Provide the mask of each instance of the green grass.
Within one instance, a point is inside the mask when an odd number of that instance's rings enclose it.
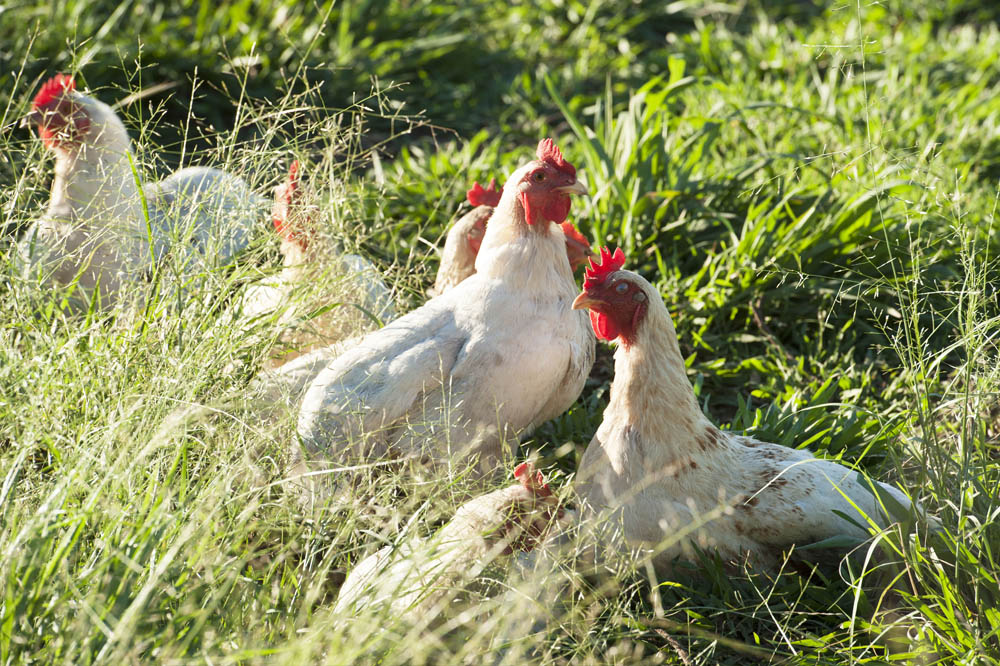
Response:
[[[575,204],[572,219],[597,242],[623,246],[631,265],[659,287],[673,315],[699,401],[719,425],[836,459],[903,488],[943,521],[944,533],[930,545],[892,529],[877,539],[875,565],[804,575],[727,569],[707,553],[689,575],[660,580],[624,561],[603,577],[576,581],[574,597],[543,607],[528,599],[510,608],[494,586],[474,596],[480,615],[418,635],[379,615],[348,622],[330,612],[342,576],[360,557],[404,532],[431,533],[461,500],[462,484],[428,487],[395,475],[370,485],[356,503],[304,513],[280,482],[295,418],[261,421],[252,400],[236,404],[265,351],[220,322],[239,287],[277,264],[277,246],[265,225],[247,262],[217,277],[211,294],[152,308],[142,316],[70,317],[57,296],[5,275],[0,303],[0,661],[7,663],[283,662],[482,663],[495,635],[514,636],[524,620],[561,608],[559,620],[507,652],[508,663],[684,663],[670,636],[693,663],[746,663],[763,658],[800,664],[1000,662],[1000,468],[996,463],[1000,417],[997,206],[1000,196],[1000,13],[987,1],[843,4],[646,2],[434,3],[173,2],[148,4],[69,1],[0,8],[0,227],[9,241],[43,210],[52,167],[37,139],[15,125],[44,76],[68,70],[107,103],[130,98],[119,109],[139,146],[139,170],[150,177],[189,163],[223,165],[267,193],[294,157],[307,162],[330,229],[346,249],[362,251],[385,270],[404,310],[420,303],[437,267],[434,251],[472,180],[503,179],[543,136],[555,136],[592,193]],[[601,419],[613,368],[606,347],[578,404],[524,442],[563,486]],[[206,422],[169,428],[166,415],[189,403],[216,405],[222,412]]]

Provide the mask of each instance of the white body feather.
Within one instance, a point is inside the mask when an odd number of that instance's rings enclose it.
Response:
[[[252,192],[242,180],[218,170],[205,168],[186,168],[144,189],[149,215],[149,228],[144,214],[139,184],[133,172],[134,158],[128,133],[111,108],[99,101],[76,92],[69,93],[91,121],[89,130],[78,147],[56,146],[55,176],[47,212],[22,235],[15,254],[21,270],[40,280],[65,285],[77,281],[80,302],[90,299],[97,290],[103,307],[113,306],[123,294],[133,297],[149,271],[169,253],[177,259],[185,277],[197,277],[229,260],[246,245],[267,201]]]
[[[275,188],[272,219],[282,239],[283,267],[279,274],[262,280],[246,289],[239,304],[239,314],[248,333],[259,323],[277,325],[282,333],[271,350],[270,366],[277,366],[311,351],[372,330],[395,316],[393,295],[377,269],[361,256],[337,253],[332,242],[314,228],[310,208],[303,199],[305,193],[299,181],[299,165],[296,161],[290,169],[287,180]]]
[[[278,275],[251,285],[245,291],[239,303],[240,317],[248,328],[267,320],[284,329],[272,354],[272,366],[277,367],[310,352],[375,329],[378,321],[389,322],[395,317],[394,296],[373,264],[358,255],[333,256],[321,261],[311,256],[300,263],[293,258],[297,253],[286,253],[284,267]]]
[[[170,251],[192,261],[188,274],[199,268],[211,271],[227,264],[248,245],[266,208],[267,200],[251,191],[242,179],[217,169],[205,167],[188,167],[144,188],[154,232],[154,249],[158,262]]]
[[[557,224],[540,230],[528,228],[514,186],[509,186],[494,213],[476,261],[477,273],[442,295],[368,336],[359,345],[331,362],[318,376],[306,393],[299,419],[299,435],[310,451],[338,461],[346,455],[379,456],[391,450],[398,454],[423,454],[439,460],[478,454],[483,473],[495,468],[505,448],[516,446],[516,435],[566,410],[580,393],[594,359],[594,339],[584,313],[569,309],[576,290],[567,257],[564,237]],[[523,168],[511,176],[512,183],[525,174]]]
[[[470,245],[468,239],[469,234],[478,223],[485,224],[493,212],[492,206],[480,205],[455,222],[447,234],[433,288],[428,291],[428,295],[432,297],[441,295],[475,273],[476,252]]]
[[[720,431],[701,413],[685,372],[673,324],[658,292],[640,277],[630,272],[634,282],[642,281],[649,305],[646,317],[638,328],[636,341],[629,347],[620,345],[615,355],[615,375],[604,419],[581,461],[577,489],[590,516],[604,514],[629,545],[658,549],[657,561],[667,565],[693,542],[719,551],[723,558],[736,558],[747,552],[762,564],[772,564],[792,544],[804,545],[840,535],[865,538],[869,532],[833,512],[838,510],[861,525],[888,523],[875,495],[857,481],[858,473],[831,461],[816,459],[811,453]],[[895,487],[879,483],[879,487],[907,508],[911,501]]]
[[[258,375],[250,385],[251,393],[268,406],[283,405],[297,413],[305,392],[319,374],[330,361],[354,346],[359,342],[360,338],[353,338],[311,351],[285,363],[276,368],[265,370]]]

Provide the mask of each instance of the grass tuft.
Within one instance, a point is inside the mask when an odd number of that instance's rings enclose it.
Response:
[[[868,4],[631,2],[292,3],[285,0],[140,3],[69,0],[0,8],[0,264],[0,651],[0,661],[94,663],[209,661],[213,663],[510,663],[835,664],[868,662],[993,663],[1000,661],[1000,469],[996,464],[1000,405],[1000,261],[1000,31],[995,4],[984,0]],[[700,404],[719,426],[817,453],[902,488],[942,521],[938,536],[903,523],[877,534],[840,565],[771,572],[731,565],[706,551],[673,577],[656,577],[638,555],[595,572],[514,562],[493,567],[442,617],[415,629],[384,613],[341,618],[331,608],[346,571],[383,544],[433,534],[467,495],[465,483],[422,483],[397,472],[366,478],[349,501],[303,509],[284,471],[295,430],[295,412],[264,404],[248,385],[280,333],[277,319],[259,322],[252,337],[228,318],[244,286],[279,271],[278,241],[264,218],[248,253],[182,297],[171,264],[159,268],[146,309],[69,314],[72,291],[46,288],[12,270],[9,244],[44,210],[53,166],[36,136],[16,127],[41,80],[63,70],[121,114],[136,145],[135,175],[151,182],[184,165],[210,165],[235,173],[268,198],[294,158],[307,165],[325,235],[382,269],[402,312],[420,304],[437,268],[437,250],[472,181],[503,180],[543,136],[554,136],[592,193],[574,207],[573,221],[597,243],[618,246],[666,298]],[[565,488],[602,416],[613,368],[604,346],[585,390],[571,411],[533,432],[520,451],[536,455],[552,485]],[[208,417],[178,418],[185,408]]]

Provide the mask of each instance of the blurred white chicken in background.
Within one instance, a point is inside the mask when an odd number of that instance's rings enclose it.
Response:
[[[244,180],[216,169],[201,167],[184,168],[161,181],[141,188],[130,139],[122,122],[108,105],[75,90],[75,80],[61,73],[45,83],[35,97],[24,125],[35,125],[44,145],[57,156],[48,211],[30,226],[19,240],[14,258],[20,270],[37,279],[65,286],[76,283],[73,304],[83,308],[93,299],[100,308],[111,308],[123,297],[144,297],[146,278],[169,259],[173,270],[164,271],[164,277],[176,276],[178,282],[170,288],[194,289],[202,285],[214,270],[229,263],[247,245],[266,208],[266,200],[251,191]]]
[[[316,227],[316,209],[307,204],[301,182],[300,164],[296,161],[291,164],[286,181],[275,188],[272,217],[275,228],[281,238],[282,271],[247,288],[241,302],[241,317],[252,324],[276,321],[282,333],[272,351],[270,366],[276,367],[314,350],[377,328],[379,322],[389,322],[395,315],[393,295],[377,269],[365,259],[357,255],[338,253]]]

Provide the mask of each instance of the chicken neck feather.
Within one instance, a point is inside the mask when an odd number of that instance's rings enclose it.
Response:
[[[670,442],[670,446],[645,447],[643,451],[648,467],[657,468],[671,465],[691,457],[698,447],[698,435],[712,425],[698,406],[684,367],[675,330],[668,312],[662,302],[652,298],[644,325],[639,329],[637,342],[630,347],[619,346],[615,354],[615,375],[606,412],[607,426],[627,426],[643,434],[643,441]],[[602,442],[602,446],[613,446],[612,442]]]

